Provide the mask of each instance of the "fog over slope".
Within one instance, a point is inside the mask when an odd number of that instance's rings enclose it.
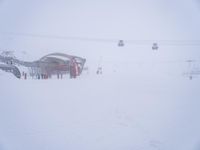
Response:
[[[185,0],[152,0],[148,1],[140,0],[103,0],[99,1],[61,0],[55,1],[47,0],[41,1],[37,0],[31,1],[20,0],[16,1],[6,0],[0,0],[0,51],[11,50],[19,59],[31,61],[36,60],[49,53],[60,52],[86,58],[85,66],[89,69],[76,79],[65,78],[61,80],[54,79],[48,80],[16,79],[13,75],[0,70],[0,91],[1,95],[0,102],[0,149],[5,150],[57,150],[75,150],[79,149],[88,150],[119,150],[124,149],[133,150],[178,150],[198,150],[200,146],[200,121],[198,117],[200,104],[199,99],[200,78],[198,74],[191,80],[183,74],[194,69],[200,70],[200,2],[196,0],[191,1]],[[156,52],[152,50],[153,41],[157,43],[159,48]],[[100,65],[103,70],[103,75],[97,75],[96,71]],[[124,40],[124,47],[118,47],[118,40]],[[193,63],[187,62],[194,59]]]

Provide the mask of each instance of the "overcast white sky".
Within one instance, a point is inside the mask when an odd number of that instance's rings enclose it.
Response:
[[[78,41],[74,41],[50,39],[41,39],[16,36],[9,36],[1,33],[29,33],[43,35],[70,36],[95,38],[135,40],[200,40],[200,3],[196,0],[124,0],[103,0],[99,1],[89,0],[81,1],[83,0],[59,0],[55,1],[51,0],[20,0],[16,1],[10,0],[0,0],[0,36],[1,40],[0,45],[0,49],[5,49],[18,51],[20,50],[29,52],[29,54],[34,55],[33,53],[40,52],[37,56],[38,57],[49,52],[60,51],[64,51],[68,53],[79,55],[86,57],[99,57],[105,53],[101,51],[104,51],[109,55],[113,56],[113,53],[117,53],[116,47],[100,43],[90,43]],[[126,47],[127,53],[126,51],[127,56],[130,56],[130,50],[139,48],[128,46]],[[188,50],[192,48],[188,47],[182,49]],[[184,55],[188,55],[187,51]],[[191,55],[193,51],[188,54]],[[180,53],[176,54],[180,56]]]
[[[197,0],[152,0],[148,1],[142,0],[103,0],[99,1],[87,0],[83,1],[77,0],[69,1],[71,0],[59,0],[55,1],[47,0],[41,1],[37,0],[33,1],[21,0],[16,1],[8,0],[1,0],[0,7],[0,13],[1,23],[0,27],[1,31],[10,32],[45,34],[67,35],[72,36],[94,37],[128,39],[200,39],[199,35],[200,17],[200,8],[198,5]]]

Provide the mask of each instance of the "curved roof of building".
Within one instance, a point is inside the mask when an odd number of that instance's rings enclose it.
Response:
[[[47,55],[46,55],[42,57],[39,61],[46,62],[58,62],[62,63],[61,62],[63,63],[67,61],[72,61],[70,60],[75,59],[77,61],[84,61],[86,60],[80,57],[70,55],[62,53],[52,53]]]
[[[52,53],[47,55],[46,55],[41,58],[40,60],[43,61],[47,59],[48,58],[55,58],[65,60],[70,60],[74,57],[73,56],[61,53]]]

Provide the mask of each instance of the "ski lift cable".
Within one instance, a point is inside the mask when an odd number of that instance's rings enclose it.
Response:
[[[139,45],[151,45],[152,43],[155,44],[170,46],[188,46],[186,45],[190,46],[197,45],[195,46],[200,46],[200,40],[123,40],[127,42],[125,43],[129,43]]]
[[[119,40],[117,39],[113,39],[97,38],[84,37],[74,36],[70,36],[54,35],[50,35],[40,34],[24,33],[16,33],[8,32],[4,32],[0,34],[15,36],[29,37],[34,38],[41,38],[52,39],[67,40],[75,40],[79,41],[98,42],[115,42]]]
[[[152,43],[156,43],[160,45],[173,46],[200,46],[200,40],[135,40],[123,39],[125,40],[119,39],[114,38],[116,39],[97,38],[87,37],[71,36],[53,35],[39,34],[27,33],[23,33],[5,32],[1,32],[2,35],[20,36],[24,37],[39,38],[53,39],[64,40],[70,40],[92,42],[112,43],[115,43],[120,41],[124,43],[122,44],[128,44],[141,45],[145,46],[146,45],[152,45]]]

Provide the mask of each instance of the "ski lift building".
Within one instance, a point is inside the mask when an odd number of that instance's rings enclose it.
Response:
[[[70,74],[72,74],[72,67],[76,68],[75,72],[73,74],[75,77],[81,74],[85,63],[86,61],[86,59],[79,57],[65,54],[61,53],[54,53],[43,56],[40,60],[36,61],[35,61],[32,63],[30,75],[33,76],[37,76],[37,77],[41,76],[41,78],[52,77],[50,76],[57,75],[59,78],[59,75]]]

